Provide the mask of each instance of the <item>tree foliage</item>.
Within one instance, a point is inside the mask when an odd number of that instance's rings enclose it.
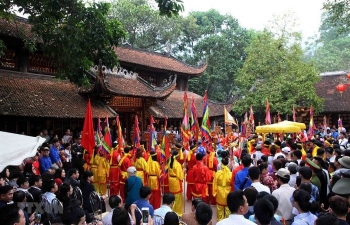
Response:
[[[222,101],[230,100],[233,94],[235,85],[234,80],[237,70],[242,67],[245,57],[244,49],[248,46],[250,38],[249,32],[245,29],[241,27],[236,19],[229,15],[223,15],[213,9],[206,12],[192,12],[183,22],[182,30],[183,34],[180,38],[179,44],[177,47],[177,55],[187,62],[193,65],[200,63],[207,63],[207,69],[201,77],[191,79],[189,83],[189,89],[194,92],[202,95],[206,89],[211,99]]]
[[[350,53],[349,49],[350,45],[350,41],[349,32],[339,32],[342,26],[335,26],[335,24],[331,22],[331,18],[326,11],[322,16],[322,22],[320,28],[319,27],[320,36],[309,46],[311,54],[310,60],[313,60],[316,66],[320,72],[328,72],[333,71],[348,70],[350,67]]]
[[[134,47],[145,49],[152,51],[171,51],[171,46],[175,45],[181,33],[181,17],[172,17],[172,18],[160,16],[158,11],[146,0],[116,0],[112,2],[111,11],[109,17],[114,19],[118,19],[122,24],[127,34],[126,41]]]
[[[329,17],[329,24],[337,28],[338,33],[348,32],[350,27],[350,1],[348,0],[326,0],[323,5]]]
[[[318,72],[314,66],[310,63],[302,61],[303,52],[299,42],[290,42],[290,39],[286,38],[289,35],[284,35],[279,38],[275,38],[271,32],[266,30],[257,35],[247,49],[247,57],[242,69],[239,69],[237,76],[236,83],[239,89],[241,97],[232,109],[238,113],[242,113],[248,110],[251,104],[256,111],[263,112],[265,109],[266,99],[268,99],[272,111],[284,114],[291,114],[293,106],[314,106],[316,111],[320,111],[322,107],[322,100],[317,96],[313,85],[319,80]],[[293,39],[298,40],[297,36]]]

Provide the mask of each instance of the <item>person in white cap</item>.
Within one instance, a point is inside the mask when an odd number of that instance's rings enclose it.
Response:
[[[125,187],[124,185],[125,191],[126,200],[125,203],[125,208],[128,209],[131,204],[137,200],[141,199],[140,194],[140,188],[143,186],[141,178],[137,177],[136,174],[137,171],[135,167],[133,166],[132,166],[127,169],[127,174],[128,178],[125,181]]]
[[[290,201],[291,196],[292,196],[295,189],[294,187],[290,187],[288,183],[290,179],[290,173],[288,169],[282,168],[276,172],[277,181],[280,186],[278,189],[272,192],[272,195],[277,198],[277,199],[279,203],[276,213],[282,218],[286,220],[286,224],[290,224],[292,219],[292,213],[293,207]]]
[[[288,161],[291,160],[290,154],[291,150],[290,147],[286,146],[285,148],[284,146],[281,150],[284,155],[284,159],[285,157]]]

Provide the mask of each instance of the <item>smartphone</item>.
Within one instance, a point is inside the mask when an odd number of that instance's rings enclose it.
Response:
[[[34,225],[39,225],[41,222],[41,214],[40,213],[36,213],[35,216]]]
[[[142,223],[143,225],[147,225],[148,224],[149,212],[149,208],[145,207],[143,207],[142,209],[141,207],[142,215]]]
[[[301,176],[297,176],[296,179],[296,183],[297,187],[299,187],[301,183]]]
[[[254,160],[256,158],[256,154],[254,152],[253,156]]]

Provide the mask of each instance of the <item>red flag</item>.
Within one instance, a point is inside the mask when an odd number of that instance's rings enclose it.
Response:
[[[86,112],[83,128],[81,141],[81,145],[85,148],[90,155],[92,154],[95,146],[94,129],[93,127],[92,112],[90,100],[89,98]]]
[[[116,121],[118,129],[118,150],[121,151],[124,146],[123,147],[124,142],[123,144],[123,139],[122,130],[119,118],[119,116],[117,116],[116,119]]]
[[[112,141],[110,131],[108,119],[108,115],[106,118],[106,125],[104,130],[105,130],[104,137],[104,141],[111,149],[112,145]]]
[[[184,92],[184,105],[183,112],[184,110],[184,115],[181,127],[181,133],[183,141],[183,148],[187,150],[189,150],[189,140],[191,136],[190,129],[189,120],[187,111],[187,107],[188,101],[187,94],[188,93]]]
[[[134,137],[133,139],[134,145],[136,148],[140,147],[140,131],[139,126],[138,117],[139,116],[135,115],[134,122],[134,130],[133,137]]]

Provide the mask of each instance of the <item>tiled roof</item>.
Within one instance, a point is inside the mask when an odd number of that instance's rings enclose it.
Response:
[[[175,90],[176,86],[176,76],[170,84],[164,87],[155,87],[151,85],[140,77],[134,78],[126,78],[121,76],[106,74],[105,73],[104,78],[100,78],[97,74],[94,85],[89,89],[84,89],[82,88],[78,91],[81,93],[86,93],[98,95],[101,94],[108,94],[124,96],[129,97],[138,97],[147,98],[164,99]]]
[[[154,117],[163,118],[167,116],[169,118],[183,118],[183,108],[184,100],[183,102],[184,95],[184,91],[174,90],[165,101],[157,100],[155,104],[149,108],[149,111]],[[202,116],[204,105],[203,97],[192,92],[187,92],[188,100],[188,113],[191,109],[192,100],[192,96],[194,98],[195,104],[196,109],[198,118],[201,118]],[[229,112],[233,104],[229,103],[217,103],[209,100],[209,113],[210,117],[218,116],[222,116],[224,111],[224,107],[225,105]]]
[[[35,40],[41,42],[41,39],[36,38],[35,34],[31,32],[31,26],[28,21],[27,19],[19,17],[15,17],[8,20],[4,18],[0,18],[0,34],[7,36],[16,38],[21,39],[26,39]]]
[[[324,107],[323,112],[350,112],[350,87],[348,86],[346,91],[341,94],[336,90],[336,86],[341,83],[347,84],[350,82],[347,78],[347,73],[343,71],[336,71],[338,72],[333,72],[320,74],[321,80],[317,83],[315,85],[316,92],[318,96],[324,99]]]
[[[120,46],[122,47],[117,47],[115,51],[118,56],[118,61],[138,65],[140,65],[154,69],[159,69],[163,71],[167,71],[172,72],[179,73],[187,75],[194,75],[198,76],[202,74],[205,70],[207,66],[207,63],[199,67],[189,65],[182,62],[171,56],[164,54],[154,52],[150,52],[145,50],[134,48],[126,45]]]
[[[0,115],[35,117],[68,118],[84,118],[88,99],[78,93],[78,88],[73,83],[66,81],[61,81],[48,76],[39,76],[36,74],[13,72],[12,71],[0,70]],[[115,112],[108,107],[103,102],[92,100],[92,109],[93,117],[110,116],[114,116]]]

